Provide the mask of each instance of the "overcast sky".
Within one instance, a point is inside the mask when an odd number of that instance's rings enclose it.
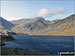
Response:
[[[6,19],[10,21],[11,20],[16,20],[24,18],[30,18],[39,17],[43,17],[48,20],[61,19],[62,19],[72,14],[74,14],[74,0],[61,0],[63,1],[59,0],[55,1],[56,0],[51,0],[47,1],[49,0],[45,1],[46,0],[40,1],[41,0],[37,1],[33,1],[35,0],[31,1],[32,0],[27,1],[26,0],[24,1],[25,0],[21,1],[22,0],[18,1],[14,0],[16,1],[1,1],[1,16]]]

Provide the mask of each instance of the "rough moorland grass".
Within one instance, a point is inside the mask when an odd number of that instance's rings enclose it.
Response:
[[[1,55],[46,55],[46,54],[38,52],[34,52],[26,50],[17,49],[13,48],[9,48],[1,47]]]
[[[44,35],[57,36],[75,36],[75,28],[70,28],[72,29],[69,29],[62,31],[50,33],[40,33],[34,35]]]

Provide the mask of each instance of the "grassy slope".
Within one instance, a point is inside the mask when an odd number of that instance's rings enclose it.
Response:
[[[34,35],[45,35],[58,36],[75,36],[75,27],[74,26],[70,26],[66,25],[67,26],[59,27],[65,29],[65,30],[55,32],[49,33],[38,33]]]
[[[62,29],[62,30],[54,32],[48,33],[38,33],[35,35],[46,35],[59,36],[75,36],[75,26],[74,22],[75,22],[74,16],[71,16],[67,18],[60,21],[56,23],[50,27],[48,27],[52,29],[49,30],[48,28],[44,29],[44,30],[48,29],[48,31],[55,31],[57,29]],[[53,28],[51,28],[51,27],[52,27]]]
[[[58,36],[75,36],[75,28],[70,28],[72,29],[69,29],[62,31],[50,33],[40,33],[34,35],[45,35]]]

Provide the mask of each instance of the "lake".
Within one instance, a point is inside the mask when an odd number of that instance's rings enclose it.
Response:
[[[28,35],[13,35],[13,38],[18,39],[15,41],[3,42],[7,44],[6,45],[2,47],[4,47],[15,48],[28,50],[31,51],[41,52],[46,53],[58,54],[59,51],[74,51],[74,36],[42,36]]]

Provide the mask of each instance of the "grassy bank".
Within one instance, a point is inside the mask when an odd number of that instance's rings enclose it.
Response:
[[[37,52],[27,51],[29,50],[24,50],[13,48],[9,48],[1,47],[1,55],[46,55],[43,53]]]
[[[0,40],[1,41],[0,46],[2,46],[6,44],[4,43],[2,42],[4,41],[13,41],[17,39],[13,39],[12,36],[2,35],[0,35],[1,39]]]
[[[12,38],[12,36],[1,35],[1,41],[13,41],[17,39]]]

